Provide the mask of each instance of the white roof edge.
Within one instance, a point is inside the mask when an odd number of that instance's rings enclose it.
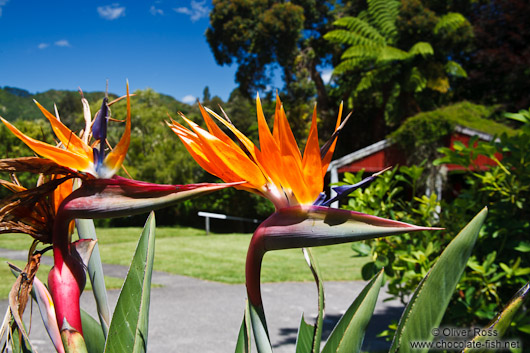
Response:
[[[487,141],[491,141],[493,138],[493,136],[489,134],[467,127],[462,126],[460,125],[456,125],[454,129],[454,131],[470,136],[477,136],[481,139]]]
[[[376,152],[380,151],[389,146],[393,144],[389,139],[384,139],[373,144],[351,153],[342,157],[331,162],[329,168],[339,168],[343,166],[347,165],[353,162],[368,156]]]

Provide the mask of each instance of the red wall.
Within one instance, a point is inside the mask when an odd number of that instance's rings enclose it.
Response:
[[[351,172],[357,172],[364,169],[367,172],[377,172],[391,166],[402,165],[406,165],[406,158],[403,152],[393,145],[392,145],[359,160],[355,161],[348,165],[338,169],[338,173]],[[497,164],[493,160],[484,156],[479,156],[475,161],[475,165],[477,165],[479,170],[485,170],[489,168],[489,166]],[[451,136],[449,140],[449,146],[453,146],[454,141],[459,141],[463,143],[467,146],[470,140],[470,136],[455,132]],[[450,170],[463,170],[466,168],[456,165],[449,164],[445,166]],[[497,159],[501,160],[503,156],[499,153],[495,154]]]

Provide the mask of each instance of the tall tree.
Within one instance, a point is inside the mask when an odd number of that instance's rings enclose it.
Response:
[[[237,64],[236,80],[242,93],[250,97],[254,95],[256,90],[265,88],[270,83],[274,68],[281,68],[287,94],[284,98],[285,104],[293,103],[289,110],[295,125],[302,114],[306,115],[308,110],[306,106],[300,107],[300,103],[307,103],[315,96],[320,110],[325,116],[330,109],[328,91],[319,70],[321,66],[330,63],[333,45],[323,39],[323,35],[329,30],[336,14],[344,8],[343,2],[310,0],[295,0],[286,2],[278,0],[213,0],[214,7],[210,14],[210,26],[206,32],[206,37],[218,64],[223,65]]]
[[[425,8],[420,1],[409,1],[367,0],[367,8],[356,17],[344,16],[333,23],[340,28],[326,33],[325,38],[344,47],[340,63],[334,68],[334,74],[338,76],[342,85],[341,89],[345,99],[352,95],[354,101],[366,99],[366,95],[379,97],[376,103],[378,107],[373,119],[375,139],[384,137],[386,123],[398,123],[404,118],[415,114],[421,111],[418,95],[426,90],[442,93],[448,92],[450,85],[448,75],[465,76],[465,72],[457,62],[450,60],[446,52],[436,53],[435,49],[444,41],[453,40],[461,32],[470,31],[470,23],[459,13],[448,13],[438,17],[435,13]]]

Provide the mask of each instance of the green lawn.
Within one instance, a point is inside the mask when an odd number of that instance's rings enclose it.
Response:
[[[227,283],[244,283],[244,266],[247,249],[251,234],[211,234],[206,236],[203,230],[188,228],[156,228],[155,270],[190,276],[203,279]],[[323,279],[328,281],[361,280],[360,270],[367,258],[354,257],[349,244],[314,248],[313,251],[321,269]],[[312,277],[300,249],[269,252],[264,256],[262,275],[262,282],[299,281],[311,281]],[[102,262],[112,264],[129,265],[136,246],[137,240],[141,232],[141,228],[97,228]],[[32,241],[25,235],[6,234],[0,236],[0,248],[27,249]]]
[[[26,265],[24,261],[13,260],[0,257],[0,298],[7,298],[12,287],[15,281],[15,278],[6,262],[9,262],[21,268],[22,268]],[[105,281],[107,289],[120,289],[123,283],[123,279],[113,277],[105,276]],[[43,283],[47,283],[47,278],[51,267],[43,264],[41,264],[37,273],[37,276]],[[87,284],[84,290],[92,290],[90,281],[87,277]]]

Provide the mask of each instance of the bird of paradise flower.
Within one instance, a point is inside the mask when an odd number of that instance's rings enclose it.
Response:
[[[260,287],[260,275],[263,256],[267,251],[292,248],[301,248],[335,244],[422,230],[432,229],[355,212],[326,207],[333,201],[344,197],[355,189],[372,181],[375,175],[354,186],[337,188],[338,194],[333,200],[328,200],[323,192],[324,178],[335,148],[337,136],[341,129],[342,103],[339,109],[335,130],[331,138],[320,149],[318,136],[316,106],[313,112],[310,129],[303,155],[299,149],[278,96],[276,103],[272,133],[268,127],[259,96],[256,100],[260,149],[232,124],[228,117],[222,117],[211,110],[198,105],[208,130],[181,115],[189,129],[173,119],[167,124],[178,136],[197,163],[207,171],[227,182],[242,180],[247,182],[234,187],[267,197],[275,206],[276,211],[257,228],[250,242],[246,262],[246,286],[251,309],[258,316],[250,316],[258,351],[265,352],[272,350],[267,331]],[[212,116],[235,135],[235,141],[225,134],[215,122]]]
[[[120,177],[114,174],[122,167],[130,143],[131,125],[131,110],[129,88],[127,83],[127,95],[109,103],[106,96],[93,122],[88,103],[83,97],[85,129],[79,137],[61,122],[59,116],[54,116],[37,102],[35,102],[50,123],[53,131],[59,142],[59,146],[53,146],[27,136],[6,120],[0,117],[7,128],[36,153],[45,158],[27,157],[0,160],[0,171],[7,171],[11,173],[27,171],[46,175],[49,180],[36,188],[27,190],[16,183],[3,181],[3,185],[11,189],[15,193],[1,202],[0,215],[0,232],[21,232],[30,234],[40,241],[53,244],[54,266],[49,274],[48,281],[55,313],[55,321],[60,330],[51,330],[68,336],[63,341],[70,351],[82,350],[84,345],[79,302],[80,295],[85,285],[86,280],[84,259],[89,258],[93,242],[85,240],[72,242],[72,221],[77,218],[98,218],[117,217],[142,213],[172,205],[180,201],[229,186],[224,184],[159,185]],[[127,101],[127,115],[125,121],[125,130],[118,144],[109,153],[107,149],[106,132],[110,114],[109,106],[123,98]],[[58,351],[62,351],[61,337],[50,333]],[[80,186],[73,191],[73,177]],[[91,138],[96,141],[89,145]]]

